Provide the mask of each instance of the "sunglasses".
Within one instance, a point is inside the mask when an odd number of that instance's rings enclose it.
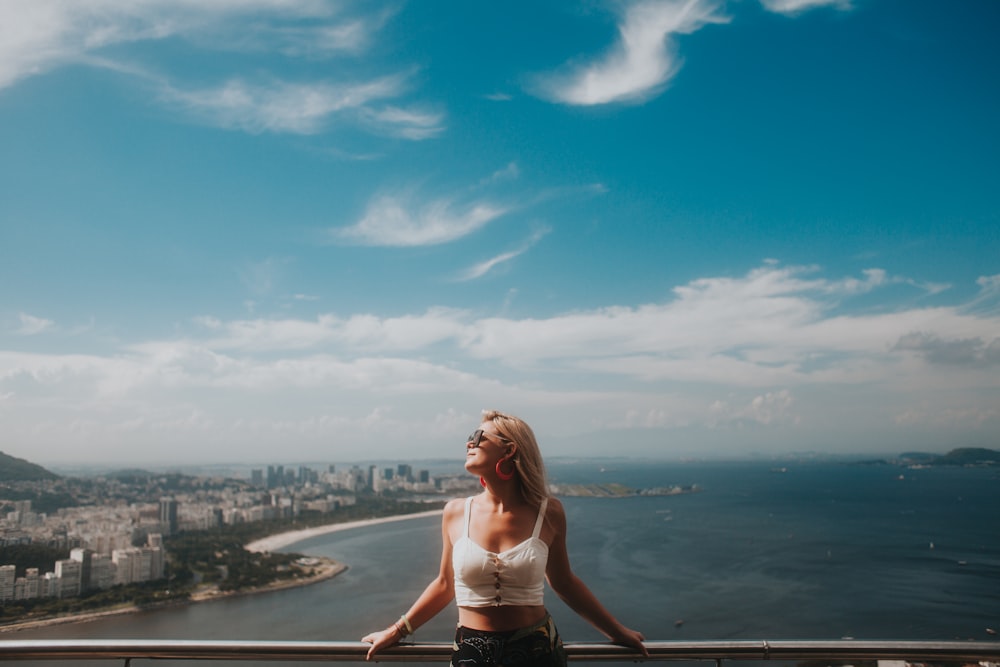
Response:
[[[471,443],[473,448],[479,447],[480,443],[484,436],[488,439],[495,439],[507,443],[512,443],[512,441],[497,435],[492,434],[488,435],[483,430],[479,429],[471,434],[466,440],[466,444]]]

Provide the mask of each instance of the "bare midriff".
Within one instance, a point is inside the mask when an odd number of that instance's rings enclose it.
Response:
[[[537,624],[545,618],[547,612],[544,606],[501,606],[479,607],[459,607],[459,624],[471,629],[494,632],[501,632],[520,629]]]

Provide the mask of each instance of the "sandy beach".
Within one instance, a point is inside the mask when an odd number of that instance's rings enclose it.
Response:
[[[271,552],[310,538],[335,532],[374,525],[431,516],[440,516],[443,510],[438,509],[429,511],[332,524],[305,529],[280,533],[260,539],[245,545],[246,550],[256,552]]]

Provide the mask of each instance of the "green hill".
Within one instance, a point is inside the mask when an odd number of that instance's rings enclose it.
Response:
[[[983,448],[959,448],[951,451],[935,460],[934,463],[940,465],[964,465],[993,464],[1000,463],[1000,451]]]
[[[31,481],[54,480],[59,476],[38,465],[16,457],[0,452],[0,481]]]

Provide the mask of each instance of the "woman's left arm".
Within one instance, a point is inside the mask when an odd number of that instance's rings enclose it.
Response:
[[[571,569],[566,544],[566,532],[567,524],[564,510],[560,502],[550,497],[546,516],[554,532],[550,545],[546,571],[546,576],[550,586],[567,605],[615,643],[634,648],[647,658],[649,653],[643,644],[644,637],[640,632],[629,629],[618,621],[600,602],[588,587]]]

